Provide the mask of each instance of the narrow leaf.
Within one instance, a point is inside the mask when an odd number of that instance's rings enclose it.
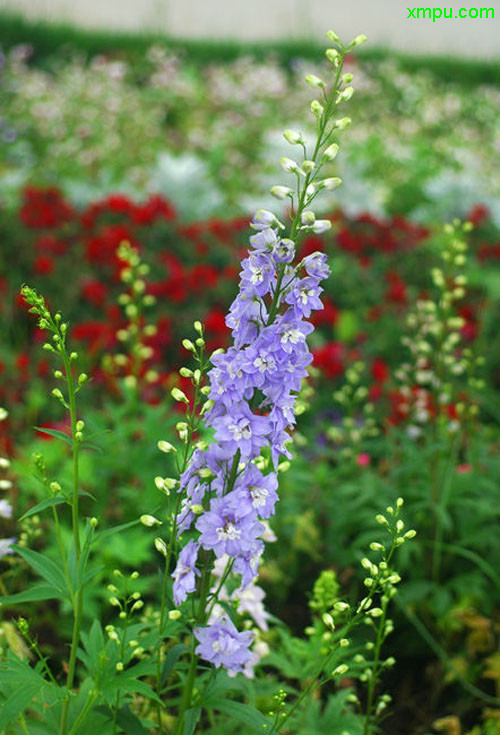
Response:
[[[67,434],[63,432],[58,430],[35,426],[34,428],[39,432],[46,434],[59,439],[66,443],[70,446],[72,446],[72,438]]]
[[[28,602],[62,598],[63,594],[55,591],[52,585],[40,584],[42,585],[37,585],[23,592],[7,596],[0,597],[0,604],[5,605],[13,605]]]
[[[48,508],[54,506],[67,502],[67,499],[63,496],[56,496],[54,497],[45,499],[27,511],[18,521],[22,521],[27,518]]]

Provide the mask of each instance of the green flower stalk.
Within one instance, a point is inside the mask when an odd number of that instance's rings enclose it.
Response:
[[[42,347],[58,357],[63,370],[56,370],[53,375],[64,385],[64,392],[58,388],[52,389],[52,394],[70,414],[71,446],[73,461],[72,490],[70,499],[74,553],[77,567],[82,553],[82,546],[80,537],[79,496],[79,452],[83,440],[84,422],[78,419],[76,401],[76,395],[89,378],[85,373],[75,374],[74,365],[78,357],[77,353],[69,351],[67,345],[68,324],[62,320],[61,314],[57,313],[53,316],[47,307],[44,298],[33,289],[25,285],[20,291],[30,307],[29,311],[38,317],[38,324],[51,338]],[[66,685],[69,690],[74,686],[76,662],[81,626],[83,597],[82,584],[75,593],[71,593],[71,585],[69,587],[73,609],[73,629]],[[60,735],[66,735],[69,700],[67,697],[63,702],[60,725]],[[57,514],[54,508],[60,551],[69,583],[68,559],[61,540]]]

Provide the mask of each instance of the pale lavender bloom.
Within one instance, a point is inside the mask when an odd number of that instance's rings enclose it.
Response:
[[[274,264],[269,256],[259,253],[252,253],[249,258],[242,261],[243,270],[241,272],[241,284],[240,289],[242,294],[249,297],[255,296],[262,297],[269,293],[271,289],[271,284],[275,278],[275,273]]]
[[[0,539],[0,558],[1,558],[9,554],[14,553],[11,547],[17,540],[14,538],[7,538],[5,539]]]
[[[215,437],[221,450],[220,456],[233,457],[238,450],[241,452],[241,460],[245,461],[258,455],[261,449],[268,441],[268,434],[270,429],[269,420],[263,416],[258,416],[252,413],[247,403],[242,402],[233,406],[230,413],[209,422],[215,430]]]
[[[239,633],[229,618],[225,617],[220,619],[208,628],[195,628],[194,633],[199,643],[195,651],[199,655],[205,660],[213,663],[216,668],[222,666],[233,671],[240,672],[251,659],[250,647],[255,635],[250,631]]]
[[[322,280],[328,277],[330,273],[330,269],[327,263],[327,258],[326,254],[316,251],[303,259],[300,265],[304,267],[309,276]]]
[[[274,508],[278,498],[277,492],[278,482],[276,475],[272,473],[265,475],[253,464],[249,464],[245,469],[244,473],[238,478],[235,485],[235,489],[239,491],[242,502],[251,510],[255,511],[260,518],[267,519],[271,517],[274,513]]]
[[[295,282],[293,289],[286,295],[285,300],[288,304],[293,305],[295,314],[299,317],[304,317],[308,318],[313,310],[320,310],[324,308],[319,296],[323,289],[318,284],[317,278],[308,277]]]
[[[257,549],[256,542],[264,529],[257,519],[257,515],[254,509],[244,502],[239,491],[235,490],[221,498],[212,499],[209,510],[202,514],[196,522],[196,527],[200,534],[200,543],[205,549],[214,551],[217,557],[227,554],[231,557],[245,556]]]
[[[196,586],[196,578],[200,573],[196,566],[196,563],[199,546],[191,539],[180,553],[178,559],[176,567],[172,575],[174,579],[173,590],[175,604],[178,606],[186,599],[187,595],[195,590]]]
[[[266,610],[263,603],[265,592],[261,587],[252,583],[243,588],[235,590],[232,595],[232,599],[238,601],[238,612],[241,614],[247,613],[251,616],[259,628],[264,631],[268,630],[267,620],[270,616]]]
[[[295,245],[293,241],[289,239],[281,239],[276,245],[274,249],[273,254],[274,258],[277,263],[291,263],[295,255]]]
[[[7,519],[12,518],[13,509],[9,501],[5,499],[0,499],[0,517]]]
[[[271,212],[267,210],[259,209],[255,214],[252,220],[251,225],[253,229],[258,231],[267,229],[278,224],[276,216]]]
[[[276,231],[270,228],[266,228],[268,229],[263,229],[258,232],[250,237],[250,242],[252,246],[257,250],[262,251],[269,251],[273,250],[277,242],[277,238]]]

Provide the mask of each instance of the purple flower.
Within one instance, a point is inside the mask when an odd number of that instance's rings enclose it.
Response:
[[[293,288],[286,296],[285,301],[294,306],[294,311],[298,317],[310,317],[312,310],[322,310],[323,306],[319,296],[323,289],[318,284],[317,278],[307,277],[296,282]]]
[[[252,220],[251,225],[253,229],[258,231],[267,229],[274,226],[284,227],[279,222],[274,214],[268,210],[260,209],[255,214]]]
[[[196,528],[201,533],[199,541],[203,548],[214,551],[217,557],[227,554],[231,557],[245,556],[256,548],[256,541],[264,530],[262,525],[258,522],[255,510],[242,497],[240,491],[236,490],[222,497],[212,499],[209,510],[201,515],[196,523]]]
[[[256,250],[268,252],[273,250],[277,242],[276,231],[270,228],[263,229],[250,237],[250,243]]]
[[[273,254],[274,258],[277,263],[289,263],[293,261],[295,254],[295,245],[293,241],[289,239],[281,239],[276,245],[274,249]]]
[[[278,332],[281,348],[288,354],[299,349],[305,344],[306,336],[312,332],[314,328],[309,322],[300,321],[287,311],[278,321],[277,332]]]
[[[218,442],[221,450],[220,456],[233,457],[238,450],[241,452],[241,460],[245,461],[258,455],[261,449],[267,442],[270,428],[269,421],[266,417],[254,415],[247,404],[242,402],[232,406],[231,412],[210,422],[215,430],[215,438]]]
[[[312,277],[322,280],[327,278],[330,274],[330,269],[327,263],[327,258],[326,254],[317,251],[307,256],[302,260],[301,264],[305,269],[307,274]]]
[[[260,518],[267,519],[271,517],[274,513],[274,508],[278,498],[277,492],[278,482],[276,475],[272,473],[265,475],[253,464],[248,464],[243,473],[237,480],[235,486],[236,490],[239,490],[240,497],[249,509],[255,511]]]
[[[205,660],[211,662],[217,668],[223,665],[227,670],[241,672],[251,658],[250,647],[255,636],[251,631],[239,633],[229,618],[223,617],[207,628],[195,628],[194,633],[199,643],[195,651],[199,655]]]
[[[174,578],[173,591],[175,604],[178,606],[186,599],[187,595],[195,590],[196,586],[196,577],[200,575],[199,570],[195,567],[199,546],[191,539],[187,545],[183,548],[179,555],[177,564],[172,576]]]
[[[269,293],[271,289],[271,284],[275,278],[275,271],[274,264],[270,256],[259,253],[251,253],[249,257],[242,262],[243,269],[241,272],[241,293],[249,297],[256,296],[262,297]]]

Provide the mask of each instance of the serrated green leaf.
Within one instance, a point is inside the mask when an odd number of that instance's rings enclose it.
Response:
[[[54,587],[54,590],[59,593],[68,594],[68,590],[66,580],[63,572],[57,564],[47,557],[30,549],[14,545],[13,550],[27,562],[35,571]]]

